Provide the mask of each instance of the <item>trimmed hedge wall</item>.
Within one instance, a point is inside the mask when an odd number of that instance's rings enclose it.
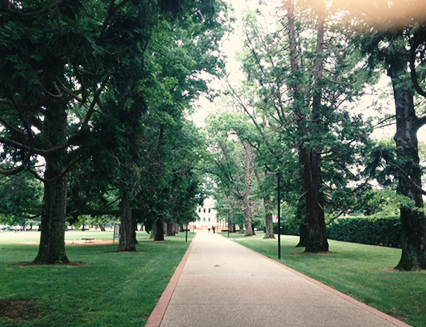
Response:
[[[331,224],[327,226],[327,237],[334,240],[357,243],[401,248],[401,225],[399,216],[390,216],[392,217],[380,218],[370,218],[366,217],[360,218],[341,218],[337,219]],[[281,234],[292,235],[299,235],[299,229],[291,226],[281,226]],[[274,224],[274,233],[277,233],[277,224]]]
[[[377,245],[401,248],[401,223],[399,217],[388,217],[386,218],[342,218],[335,220],[332,224],[327,227],[327,237],[330,239],[364,244]]]
[[[281,235],[295,235],[299,236],[299,227],[288,226],[286,225],[281,225]],[[273,225],[273,230],[274,234],[278,234],[278,225],[279,224],[275,223]]]

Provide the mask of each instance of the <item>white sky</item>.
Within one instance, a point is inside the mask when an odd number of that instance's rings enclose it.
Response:
[[[268,1],[267,5],[261,0],[236,0],[230,1],[228,0],[234,10],[232,16],[236,18],[236,21],[233,26],[234,30],[234,33],[225,37],[225,39],[222,43],[222,50],[227,57],[226,61],[227,71],[229,73],[231,82],[236,82],[242,78],[240,71],[240,64],[236,59],[236,53],[241,50],[243,45],[242,32],[242,23],[241,25],[244,10],[248,8],[255,11],[258,7],[262,8],[262,12],[266,12],[267,9],[273,13],[274,9],[279,1]],[[201,97],[196,103],[196,108],[195,113],[191,116],[196,125],[200,127],[205,126],[204,122],[208,115],[215,111],[215,104],[203,97]],[[214,88],[220,88],[220,83],[214,83]],[[220,105],[220,99],[215,100],[216,106]]]
[[[221,49],[227,57],[227,71],[230,75],[231,83],[235,84],[243,78],[240,72],[240,64],[236,59],[236,53],[241,50],[243,45],[242,30],[242,19],[244,11],[248,8],[255,10],[260,8],[263,14],[270,14],[272,18],[277,12],[277,6],[282,2],[278,0],[232,0],[231,5],[234,10],[233,16],[238,20],[234,24],[234,34],[226,36]],[[205,126],[204,120],[221,105],[219,97],[214,104],[202,96],[195,104],[196,108],[195,112],[192,116],[192,119],[198,127]],[[395,125],[382,129],[376,129],[372,136],[379,139],[388,138],[392,138],[395,132],[396,126]],[[383,104],[384,110],[388,113],[393,114],[395,110],[393,98],[386,101],[388,102]],[[426,126],[418,131],[418,141],[426,143]],[[384,76],[381,83],[382,87],[389,87],[390,79]],[[377,96],[366,98],[365,102],[370,102]],[[219,82],[214,82],[214,88],[220,88]],[[368,115],[368,112],[364,110],[363,113],[364,116]],[[364,106],[360,102],[359,107]]]

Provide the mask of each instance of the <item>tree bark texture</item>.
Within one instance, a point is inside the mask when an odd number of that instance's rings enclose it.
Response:
[[[325,218],[323,208],[323,196],[320,191],[322,184],[319,149],[311,149],[302,143],[299,147],[299,159],[302,166],[302,180],[304,191],[304,196],[301,201],[305,201],[306,206],[307,226],[307,231],[305,243],[305,252],[327,252],[329,248],[326,236]],[[294,4],[292,0],[287,1],[290,57],[291,70],[294,75],[294,79],[291,86],[293,90],[294,106],[300,137],[305,138],[308,134],[306,115],[303,110],[305,105],[301,82],[297,77],[299,71],[294,12]],[[319,116],[321,97],[321,93],[318,82],[322,76],[322,62],[324,23],[323,16],[319,12],[316,58],[314,75],[315,85],[312,114],[313,120]],[[318,126],[311,127],[311,133],[318,134]]]
[[[46,167],[44,175],[45,176],[43,206],[41,220],[41,230],[40,243],[38,253],[33,263],[38,264],[46,264],[69,263],[65,250],[65,226],[67,195],[67,189],[68,175],[63,173],[66,166],[66,150],[61,150],[53,153],[45,157]],[[53,102],[46,107],[46,113],[43,128],[43,133],[45,137],[45,148],[51,148],[61,144],[66,141],[67,114],[60,104]]]
[[[306,247],[306,244],[308,236],[308,232],[307,223],[303,221],[299,225],[299,236],[300,234],[298,245],[297,243],[296,247]]]
[[[417,131],[419,127],[417,123],[418,119],[415,113],[412,88],[410,84],[400,78],[400,76],[404,76],[404,72],[393,71],[389,70],[388,73],[392,81],[395,102],[397,126],[397,130],[394,138],[397,149],[397,157],[401,167],[404,170],[414,183],[421,187],[421,178],[422,174],[419,165]],[[426,219],[423,209],[424,205],[421,193],[408,182],[405,176],[399,175],[398,182],[397,192],[408,197],[414,201],[415,205],[415,209],[403,208],[400,209],[400,216],[402,228],[402,254],[399,262],[395,268],[408,271],[426,269]]]
[[[273,228],[273,219],[271,211],[271,200],[269,195],[265,195],[263,199],[264,204],[265,216],[265,234],[264,239],[275,239]],[[257,169],[255,169],[254,172],[257,180],[260,185],[262,182],[260,175]]]
[[[65,176],[58,179],[53,183],[45,183],[44,192],[43,209],[41,219],[41,230],[40,243],[38,253],[33,263],[38,264],[48,264],[69,263],[65,249],[65,224],[66,212],[67,190],[67,177]],[[46,169],[45,176],[49,176],[51,167],[49,160],[46,160]]]
[[[120,238],[117,252],[132,252],[136,251],[136,230],[135,232],[136,224],[135,220],[133,217],[131,208],[130,204],[126,195],[124,195],[121,204],[121,221]]]
[[[164,241],[164,227],[163,220],[160,216],[156,221],[155,223],[154,234],[154,241]]]
[[[308,229],[305,247],[305,252],[326,252],[330,249],[327,241],[324,208],[324,195],[321,190],[322,185],[321,156],[322,148],[320,146],[310,149],[309,153],[302,154],[309,157],[305,159],[310,161],[309,165],[305,165],[304,177],[307,202],[308,217],[307,224]],[[317,39],[314,78],[314,87],[312,109],[312,122],[311,135],[317,135],[320,133],[322,121],[321,106],[322,91],[321,88],[321,82],[323,74],[323,61],[324,29],[324,15],[323,8],[320,3],[317,13],[318,17],[317,22]]]
[[[263,200],[264,200],[265,216],[265,234],[264,239],[275,239],[273,228],[273,217],[271,212],[270,211],[271,204],[271,200],[269,196],[265,196]]]
[[[173,221],[167,222],[167,236],[176,236],[177,228],[177,221],[175,220],[171,220]]]
[[[246,155],[245,168],[245,183],[244,206],[244,213],[245,223],[246,227],[245,236],[253,236],[253,231],[251,218],[250,207],[250,175],[251,169],[250,171],[251,155],[251,150],[250,145],[246,142],[245,141],[244,146],[244,147]]]

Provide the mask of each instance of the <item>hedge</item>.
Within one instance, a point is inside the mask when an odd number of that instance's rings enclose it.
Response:
[[[357,243],[401,248],[401,224],[398,216],[391,216],[384,218],[371,218],[367,217],[359,218],[340,218],[335,220],[334,222],[327,226],[327,237],[334,240]],[[285,225],[281,227],[281,235],[299,235],[299,228]],[[277,233],[277,224],[274,224],[274,233]]]
[[[386,218],[342,218],[335,220],[332,224],[327,227],[327,237],[330,239],[364,244],[377,245],[401,248],[401,223],[399,217],[388,217]]]

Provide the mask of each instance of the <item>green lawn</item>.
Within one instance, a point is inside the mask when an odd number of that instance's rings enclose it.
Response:
[[[392,269],[398,262],[402,250],[390,248],[334,241],[329,241],[331,254],[315,254],[303,255],[304,248],[295,248],[299,237],[281,235],[282,255],[280,262],[298,271],[377,309],[417,327],[426,327],[426,272],[400,272]],[[277,240],[264,240],[262,232],[257,232],[256,236],[247,238],[239,234],[230,234],[230,238],[241,244],[277,261]],[[222,236],[227,237],[225,232]]]
[[[27,299],[45,314],[41,318],[18,322],[7,318],[0,318],[0,327],[17,326],[143,326],[182,258],[194,234],[188,232],[189,240],[185,243],[185,233],[180,233],[175,237],[167,237],[165,242],[154,242],[148,239],[148,234],[144,232],[138,233],[138,253],[116,253],[117,244],[107,245],[69,245],[66,249],[69,259],[74,262],[82,262],[86,265],[76,266],[33,266],[15,265],[15,263],[32,261],[36,255],[38,246],[33,244],[24,244],[20,242],[33,242],[39,239],[39,232],[26,232],[20,233],[9,232],[0,234],[0,300]],[[66,240],[80,240],[84,238],[107,239],[112,241],[112,232],[78,231],[66,231]]]

